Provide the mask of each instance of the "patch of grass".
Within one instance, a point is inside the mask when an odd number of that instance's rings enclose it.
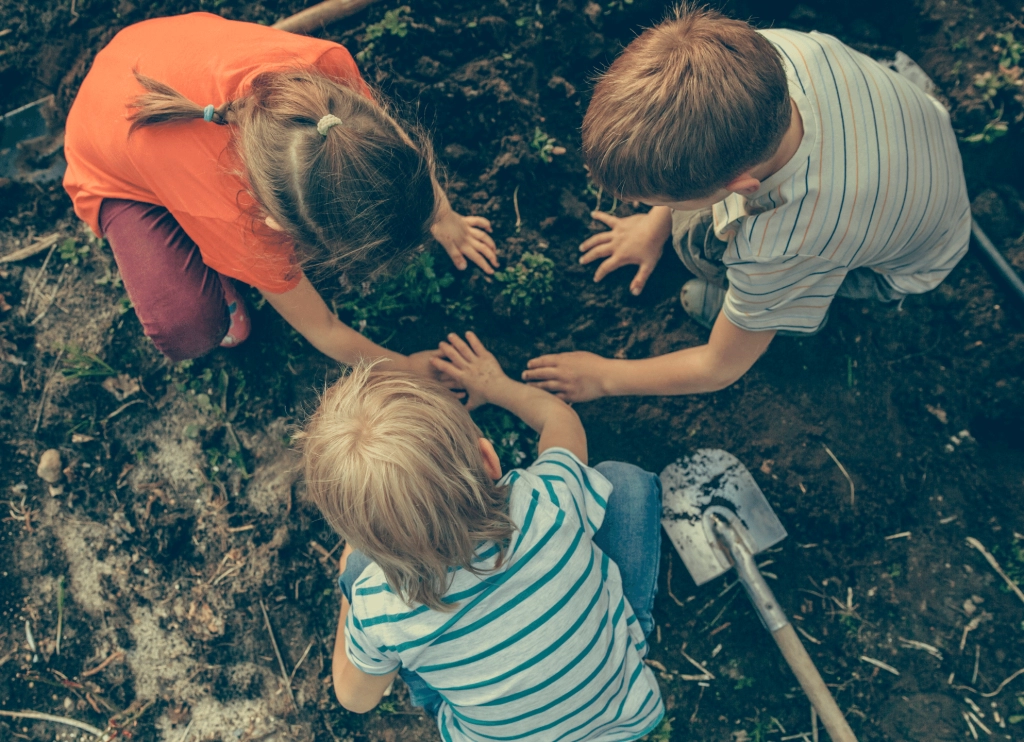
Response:
[[[68,262],[77,267],[88,255],[90,250],[90,245],[78,245],[74,238],[67,238],[60,243],[58,249],[59,256],[63,261]]]
[[[411,10],[409,6],[403,5],[396,9],[386,11],[383,18],[378,22],[367,25],[363,36],[365,44],[364,48],[356,54],[357,61],[364,62],[372,56],[375,41],[387,35],[403,38],[408,34],[409,26],[412,20],[409,14]]]
[[[71,378],[88,378],[116,376],[118,372],[95,354],[86,352],[75,346],[67,346],[65,350],[64,362],[60,372],[65,376]]]
[[[658,727],[643,738],[643,742],[671,742],[673,729],[672,724],[673,719],[665,715]]]
[[[366,284],[359,289],[351,291],[354,296],[335,305],[336,312],[355,329],[378,342],[384,343],[394,334],[393,325],[399,317],[427,306],[444,304],[443,290],[450,286],[455,278],[450,272],[439,275],[435,269],[435,260],[432,253],[424,252],[417,256],[403,271],[376,284]],[[450,304],[453,311],[468,315],[472,309],[472,302],[464,299]]]
[[[543,254],[532,252],[525,252],[517,263],[495,273],[493,278],[503,285],[501,293],[512,307],[527,309],[548,303],[551,299],[554,277],[554,262]]]
[[[1015,124],[1024,119],[1024,68],[1020,67],[1024,55],[1024,43],[1016,39],[1012,31],[994,34],[996,42],[992,49],[998,56],[997,68],[974,76],[973,85],[979,92],[982,101],[987,104],[994,115],[984,126],[982,131],[963,137],[963,141],[978,144],[988,144],[1007,134],[1011,123]]]

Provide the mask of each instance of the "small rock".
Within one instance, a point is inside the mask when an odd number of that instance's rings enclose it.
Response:
[[[54,484],[58,482],[62,475],[62,463],[60,454],[57,449],[48,449],[41,456],[37,469],[37,475],[42,479],[50,484]]]
[[[977,607],[971,599],[964,600],[962,607],[964,612],[967,616],[971,616],[977,609]]]

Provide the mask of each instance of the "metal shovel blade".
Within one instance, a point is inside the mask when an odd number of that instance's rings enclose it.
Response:
[[[756,554],[775,545],[786,537],[787,533],[750,473],[734,456],[723,450],[700,449],[690,455],[666,467],[660,476],[663,490],[662,524],[696,584],[701,585],[728,571],[732,566],[731,558],[719,541],[713,526],[712,515],[717,514],[731,524],[750,552]]]

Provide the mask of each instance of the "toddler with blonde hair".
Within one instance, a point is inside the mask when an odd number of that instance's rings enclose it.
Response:
[[[610,462],[588,467],[586,434],[574,410],[558,398],[510,379],[472,332],[464,340],[453,333],[432,364],[468,392],[466,407],[437,382],[380,364],[359,366],[329,389],[307,426],[303,442],[307,491],[332,527],[346,540],[339,581],[343,594],[333,665],[334,690],[345,708],[360,713],[374,709],[397,674],[408,684],[412,702],[435,714],[444,740],[526,739],[636,740],[654,729],[665,713],[656,679],[644,662],[660,556],[661,489],[657,477],[632,465]],[[480,432],[466,409],[493,402],[517,415],[539,433],[539,457],[531,466],[504,474],[494,447]]]

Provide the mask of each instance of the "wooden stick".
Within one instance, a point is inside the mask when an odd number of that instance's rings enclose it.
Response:
[[[99,673],[112,663],[123,658],[126,654],[122,651],[116,651],[113,653],[97,666],[89,670],[80,673],[79,677],[82,678],[90,677]]]
[[[105,732],[91,725],[74,719],[52,715],[44,713],[32,711],[23,711],[19,712],[13,711],[0,710],[0,716],[5,716],[15,718],[22,718],[49,721],[78,728],[91,734],[97,737],[103,736]]]
[[[326,0],[277,22],[272,27],[298,34],[308,33],[331,22],[355,14],[377,0]]]
[[[1016,583],[1005,573],[991,553],[976,539],[969,536],[966,540],[969,545],[979,551],[993,568],[1006,583],[1022,602],[1024,602],[1024,593]]]
[[[57,242],[62,234],[56,232],[41,238],[29,246],[19,249],[0,257],[0,264],[21,261],[33,256],[49,248]]]
[[[298,709],[291,686],[288,673],[277,643],[265,604],[261,598],[260,603],[266,625],[276,657],[278,661],[283,681],[288,693],[294,707]]]

